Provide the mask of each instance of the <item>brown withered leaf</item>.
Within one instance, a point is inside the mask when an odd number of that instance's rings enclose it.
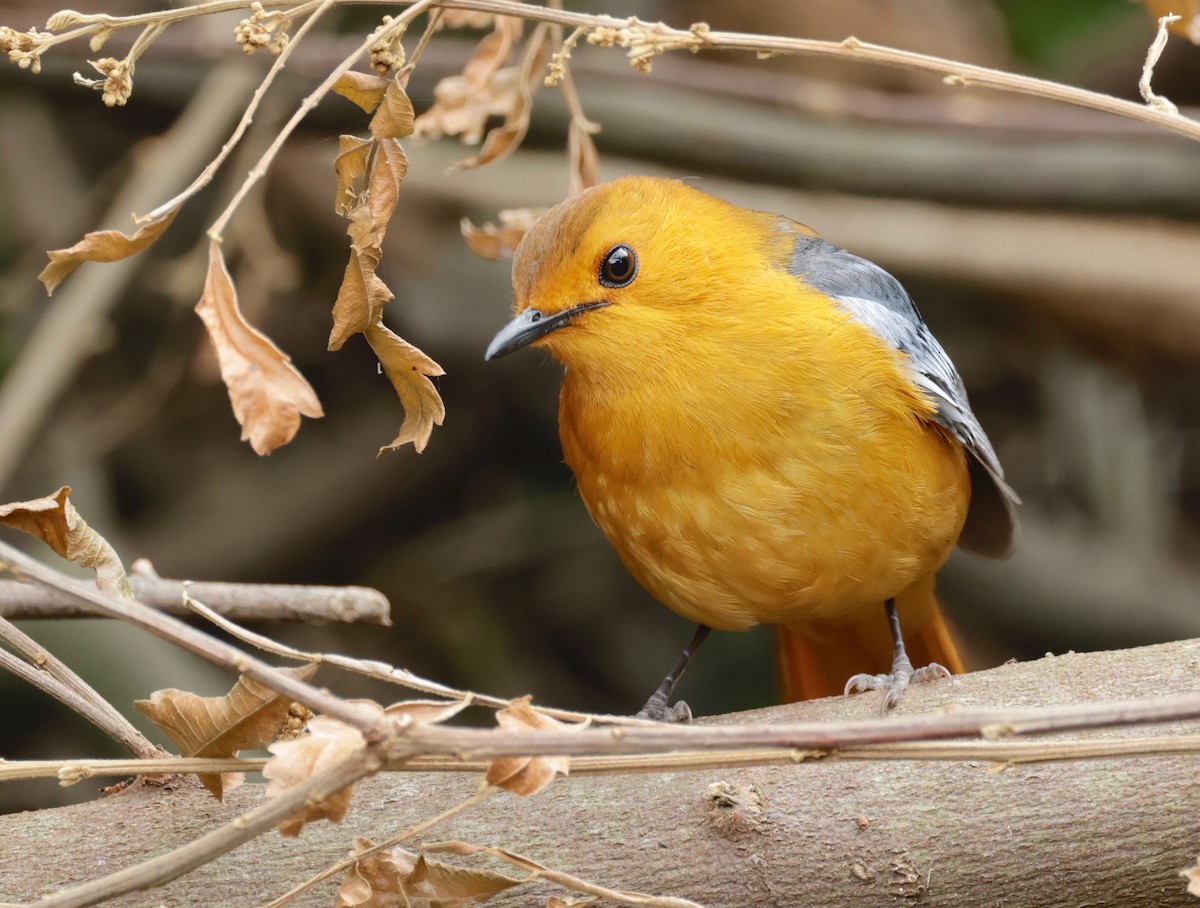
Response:
[[[516,67],[501,69],[485,86],[475,86],[465,77],[460,75],[447,77],[439,81],[434,92],[435,103],[417,118],[414,132],[420,138],[435,139],[444,136],[460,136],[463,144],[476,144],[482,139],[487,120],[494,116],[506,116],[519,102],[517,83],[518,71]]]
[[[522,796],[530,796],[541,791],[550,785],[558,774],[568,775],[569,771],[569,756],[546,757],[499,757],[490,762],[486,777],[488,783]],[[497,712],[497,722],[501,729],[526,731],[535,730],[579,728],[560,722],[537,711],[531,706],[531,698],[527,696],[513,702],[506,708]]]
[[[339,292],[332,311],[334,323],[328,343],[328,350],[335,351],[341,348],[350,336],[364,331],[369,324],[379,320],[384,305],[393,298],[393,294],[375,272],[377,259],[352,248]]]
[[[308,722],[308,734],[292,739],[273,743],[267,747],[273,755],[261,772],[269,781],[266,791],[266,797],[276,797],[324,770],[344,760],[365,744],[363,737],[357,728],[330,717],[318,716]],[[301,811],[279,824],[279,831],[283,836],[296,837],[308,822],[324,819],[340,824],[349,806],[353,787],[348,787],[316,804],[307,804]],[[375,709],[382,715],[382,708],[368,701],[351,701],[366,709]]]
[[[381,104],[370,122],[370,131],[376,139],[399,139],[412,135],[414,130],[414,110],[410,100],[397,77],[388,82]]]
[[[274,343],[245,320],[239,308],[235,289],[224,262],[219,243],[213,241],[210,246],[209,264],[203,295],[195,308],[204,323],[217,355],[221,376],[228,390],[235,416],[242,427],[242,440],[249,440],[256,453],[267,454],[291,440],[298,430],[301,416],[322,417],[323,410],[312,388]]]
[[[521,144],[528,129],[531,117],[533,95],[543,82],[537,76],[544,64],[549,45],[550,28],[544,22],[535,29],[524,52],[520,68],[516,78],[516,92],[514,101],[507,112],[504,123],[488,131],[480,150],[476,155],[459,161],[448,170],[452,173],[489,164],[510,154]]]
[[[335,212],[345,217],[358,203],[358,194],[355,188],[365,176],[372,140],[350,135],[340,135],[339,140],[339,152],[335,160],[334,165],[337,182],[337,191],[335,199]]]
[[[69,499],[70,487],[64,485],[52,495],[29,501],[15,502],[0,506],[0,523],[33,535],[46,544],[60,556],[96,572],[96,583],[100,590],[131,600],[134,595],[119,557],[110,544],[85,522]]]
[[[523,23],[514,17],[495,17],[493,32],[480,41],[465,66],[462,74],[441,79],[434,89],[435,103],[416,120],[415,134],[424,138],[437,138],[443,135],[460,136],[465,144],[477,144],[482,137],[487,119],[492,116],[507,116],[520,102],[517,88],[519,68],[503,66],[523,29]],[[444,11],[443,19],[450,11]]]
[[[365,194],[358,199],[358,203],[348,214],[350,221],[347,231],[355,249],[374,256],[376,266],[381,255],[381,246],[388,224],[397,204],[399,188],[408,171],[408,159],[398,140],[394,139],[381,139],[376,141],[371,166],[371,171],[367,178]]]
[[[470,696],[459,700],[412,700],[398,702],[387,707],[384,711],[387,716],[408,724],[417,724],[434,725],[446,721],[459,713],[472,703]]]
[[[336,908],[380,908],[403,905],[413,908],[452,908],[474,902],[484,902],[500,892],[520,884],[525,880],[488,870],[459,866],[436,860],[396,847],[367,855],[351,867],[337,895]],[[374,847],[374,843],[364,838],[356,838],[351,856]]]
[[[70,248],[48,251],[50,262],[37,277],[45,284],[48,295],[52,294],[58,285],[84,261],[105,262],[114,262],[136,254],[153,244],[170,225],[179,211],[177,206],[160,217],[143,225],[131,236],[116,230],[95,231],[86,234],[83,239]]]
[[[1200,897],[1200,857],[1198,856],[1196,864],[1180,873],[1188,882],[1187,890],[1188,894],[1195,896]]]
[[[436,388],[428,377],[444,375],[444,369],[417,348],[408,343],[380,323],[367,325],[365,335],[393,386],[405,411],[405,418],[395,439],[389,444],[380,449],[380,454],[411,442],[417,452],[423,451],[435,425],[441,425],[445,415],[444,405]]]
[[[524,208],[499,211],[499,225],[489,223],[477,227],[465,218],[460,223],[460,229],[464,238],[472,252],[486,259],[497,260],[501,258],[511,258],[525,233],[546,210],[545,208]]]
[[[136,700],[133,707],[153,721],[176,743],[183,757],[234,757],[242,750],[261,749],[274,740],[288,720],[291,699],[248,677],[242,675],[226,695],[218,697],[202,697],[188,691],[165,689],[154,692],[149,700]],[[202,784],[220,801],[224,793],[240,785],[243,777],[242,773],[212,773],[198,775]],[[308,680],[316,672],[315,664],[280,670],[302,680]]]
[[[368,113],[373,112],[379,105],[392,81],[372,73],[366,73],[350,70],[339,77],[332,87],[332,91],[346,98]]]

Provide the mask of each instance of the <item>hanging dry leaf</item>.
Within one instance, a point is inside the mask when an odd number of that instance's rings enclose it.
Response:
[[[399,139],[412,135],[414,128],[414,109],[398,77],[388,82],[382,102],[371,121],[369,130],[376,139]]]
[[[62,557],[95,571],[97,587],[103,591],[128,599],[133,599],[134,595],[119,557],[109,543],[86,523],[69,500],[70,487],[64,486],[52,495],[34,500],[10,503],[0,507],[0,523],[33,535],[42,541]]]
[[[379,105],[392,81],[372,73],[364,73],[351,70],[341,75],[332,87],[332,91],[346,98],[368,113],[374,111]]]
[[[477,227],[465,218],[460,223],[460,229],[464,238],[472,252],[486,259],[497,260],[501,258],[511,258],[525,233],[546,210],[545,208],[504,209],[499,212],[499,226],[490,223]]]
[[[559,773],[565,775],[569,773],[569,756],[503,757],[492,759],[485,778],[488,783],[522,796],[528,796],[538,793],[550,785]],[[561,730],[580,727],[562,723],[535,710],[531,704],[531,698],[527,696],[513,702],[506,708],[497,712],[497,722],[502,729],[523,731],[553,729]]]
[[[209,265],[203,295],[196,308],[207,329],[217,355],[222,378],[227,387],[235,416],[242,427],[242,440],[249,440],[256,453],[266,454],[290,441],[298,430],[301,416],[322,417],[323,411],[313,389],[292,365],[289,358],[264,335],[249,324],[240,311],[234,286],[224,263],[219,244],[214,240],[210,246]]]
[[[407,173],[408,161],[404,151],[397,139],[381,139],[376,142],[364,196],[359,196],[358,203],[349,213],[350,221],[348,232],[354,248],[360,251],[374,253],[376,265],[381,255],[381,246],[389,221],[396,207],[400,185]]]
[[[153,721],[179,746],[181,755],[187,757],[234,757],[242,750],[261,749],[274,740],[288,720],[292,700],[255,680],[242,675],[228,694],[218,697],[202,697],[187,691],[167,689],[154,692],[149,700],[136,700],[133,707]],[[199,774],[200,782],[221,801],[224,793],[240,785],[243,777],[241,773]],[[314,664],[282,670],[285,674],[304,680],[311,678],[317,668]]]
[[[441,425],[445,415],[444,405],[436,388],[428,377],[444,375],[444,369],[417,348],[408,343],[380,323],[368,325],[364,333],[398,396],[405,411],[405,418],[396,438],[389,444],[380,449],[380,454],[411,442],[418,453],[424,450],[435,425]]]
[[[50,262],[37,277],[45,284],[48,295],[52,294],[58,285],[84,261],[105,262],[114,262],[136,254],[153,244],[170,225],[179,211],[177,206],[160,217],[143,225],[131,236],[116,230],[97,231],[86,234],[83,239],[70,248],[48,251]]]
[[[377,259],[351,248],[348,264],[332,312],[334,322],[328,343],[328,350],[333,351],[340,349],[351,335],[365,331],[368,325],[381,319],[382,307],[393,298],[392,292],[375,273]]]
[[[357,728],[330,717],[318,716],[308,722],[308,734],[286,741],[277,741],[266,748],[273,754],[261,773],[269,780],[266,797],[276,797],[347,758],[366,744]],[[283,836],[296,837],[307,823],[322,819],[340,824],[350,804],[353,787],[348,787],[316,804],[308,804],[298,813],[278,825]],[[382,714],[382,708],[368,701],[351,701],[365,709],[372,709]]]
[[[489,131],[478,154],[458,162],[449,169],[451,173],[479,167],[505,157],[518,147],[527,132],[531,116],[533,95],[543,83],[537,76],[545,63],[545,57],[549,48],[550,26],[544,22],[535,29],[524,52],[520,69],[516,79],[516,91],[514,100],[506,115],[505,122]]]
[[[358,203],[358,194],[355,187],[365,176],[370,150],[373,144],[372,140],[350,135],[340,135],[339,140],[339,154],[335,159],[334,166],[337,179],[337,192],[335,200],[335,212],[345,217]]]
[[[465,66],[462,74],[441,79],[434,90],[435,104],[416,120],[415,135],[424,138],[437,138],[443,135],[458,135],[467,144],[477,144],[482,137],[487,119],[492,116],[507,116],[520,102],[517,89],[519,71],[517,67],[502,68],[522,30],[523,22],[512,17],[496,17],[493,32],[480,41]]]
[[[452,865],[398,848],[392,848],[367,855],[351,867],[337,895],[336,908],[380,908],[403,905],[413,908],[451,908],[471,902],[484,902],[500,892],[520,884],[525,881],[489,870]],[[375,846],[369,839],[357,838],[352,856]]]

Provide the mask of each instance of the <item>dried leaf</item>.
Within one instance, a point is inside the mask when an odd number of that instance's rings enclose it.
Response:
[[[494,14],[460,9],[447,8],[443,9],[440,27],[455,29],[461,28],[482,29],[492,25]]]
[[[359,72],[351,70],[339,77],[332,87],[332,91],[346,98],[368,113],[374,111],[379,105],[392,81],[375,74]]]
[[[482,139],[486,122],[490,116],[507,116],[522,103],[517,89],[521,71],[516,67],[503,67],[523,29],[523,24],[517,17],[495,17],[493,32],[480,41],[460,75],[443,78],[434,89],[435,104],[418,118],[415,125],[415,135],[427,138],[435,138],[445,135],[458,135],[465,144],[476,144]],[[443,13],[444,20],[450,10]]]
[[[275,797],[306,781],[318,773],[344,760],[365,744],[362,734],[354,727],[333,718],[318,716],[308,722],[308,734],[286,741],[276,741],[267,748],[274,755],[261,772],[269,781],[266,791],[266,797]],[[322,819],[340,823],[349,807],[353,787],[348,787],[318,803],[306,805],[301,811],[281,823],[278,828],[283,836],[296,837],[307,823]],[[382,711],[378,705],[367,701],[354,701],[364,708]]]
[[[116,230],[109,230],[87,233],[82,240],[68,248],[47,252],[50,262],[37,277],[46,285],[47,294],[52,294],[58,285],[84,261],[114,262],[136,254],[153,244],[170,225],[179,211],[177,206],[160,217],[143,225],[131,236]]]
[[[466,77],[459,75],[441,79],[434,91],[435,103],[415,121],[414,134],[421,138],[434,139],[444,136],[460,136],[463,144],[476,144],[482,139],[487,120],[494,116],[506,116],[520,101],[517,88],[518,69],[512,66],[501,70],[484,86],[475,86]]]
[[[538,793],[550,785],[559,773],[565,775],[569,773],[569,757],[564,755],[551,757],[502,757],[494,759],[490,762],[486,777],[488,783],[522,796],[528,796]],[[497,712],[497,722],[502,729],[527,731],[535,730],[579,728],[558,721],[535,710],[531,705],[531,697],[525,697],[514,701],[506,708]]]
[[[549,43],[550,30],[545,23],[536,28],[525,50],[516,82],[516,96],[503,124],[489,131],[478,154],[458,162],[449,169],[450,173],[476,168],[503,158],[519,147],[528,129],[531,116],[533,95],[543,82],[535,76],[543,67]]]
[[[391,291],[375,272],[377,259],[352,248],[342,283],[332,311],[334,325],[328,343],[328,350],[333,351],[340,349],[352,334],[363,332],[371,324],[380,320],[383,306],[394,297]]]
[[[97,532],[89,527],[69,500],[70,487],[63,486],[51,496],[0,506],[0,523],[33,535],[45,543],[62,557],[95,571],[97,587],[103,591],[128,599],[134,596],[121,561],[112,546]]]
[[[389,221],[396,207],[400,185],[407,173],[409,160],[397,139],[382,139],[377,141],[365,194],[349,214],[351,223],[347,230],[355,249],[374,254],[376,266],[381,253],[381,246]]]
[[[434,725],[446,721],[459,713],[472,703],[470,696],[452,701],[440,700],[414,700],[398,702],[387,707],[384,711],[386,715],[405,724],[417,724]]]
[[[444,405],[436,388],[428,377],[444,375],[444,369],[417,348],[409,344],[380,323],[367,325],[365,335],[393,386],[405,411],[405,418],[396,438],[379,452],[394,449],[411,442],[417,452],[423,451],[435,425],[441,425],[445,415]]]
[[[1195,865],[1179,873],[1188,881],[1187,894],[1200,897],[1200,857],[1198,857]]]
[[[511,258],[524,234],[545,211],[545,208],[506,209],[499,212],[499,226],[490,223],[477,227],[465,218],[459,224],[463,236],[472,252],[484,258],[495,260],[502,258]]]
[[[399,139],[412,135],[414,130],[414,112],[412,104],[398,78],[388,82],[382,103],[370,122],[370,131],[376,139]]]
[[[181,755],[187,757],[234,757],[242,750],[261,749],[275,739],[287,721],[292,700],[255,680],[242,675],[228,694],[218,697],[202,697],[187,691],[167,689],[154,692],[149,700],[136,700],[133,707],[153,721],[179,746]],[[199,774],[201,783],[220,800],[225,792],[240,784],[242,773]],[[302,680],[310,679],[317,668],[314,664],[280,671]]]
[[[351,867],[339,891],[335,905],[340,908],[383,908],[387,906],[405,905],[414,908],[448,908],[473,902],[483,902],[500,892],[520,884],[525,881],[489,870],[452,865],[398,848],[392,848],[367,855]],[[351,856],[375,847],[369,839],[358,838]]]
[[[345,216],[358,204],[357,193],[354,188],[365,176],[372,140],[350,135],[340,135],[339,140],[339,154],[335,159],[334,166],[337,179],[337,192],[335,200],[335,213]]]
[[[242,427],[242,440],[249,440],[256,453],[266,454],[290,441],[298,430],[301,416],[322,417],[323,411],[313,389],[291,364],[290,359],[264,335],[246,322],[239,308],[235,289],[224,263],[219,244],[214,240],[210,246],[209,265],[203,295],[196,308],[207,329],[217,355],[222,378],[227,387],[235,416]]]

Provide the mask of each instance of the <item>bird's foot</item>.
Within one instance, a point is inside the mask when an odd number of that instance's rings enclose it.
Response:
[[[634,718],[645,719],[661,722],[685,724],[691,722],[692,716],[690,708],[685,701],[678,701],[673,704],[669,704],[666,696],[660,691],[656,691],[637,714]]]
[[[904,692],[910,685],[935,681],[951,677],[950,671],[938,663],[931,663],[915,670],[910,661],[905,658],[894,665],[891,674],[874,674],[863,673],[852,676],[847,683],[843,694],[848,695],[857,691],[886,690],[880,713],[884,713],[898,704]]]

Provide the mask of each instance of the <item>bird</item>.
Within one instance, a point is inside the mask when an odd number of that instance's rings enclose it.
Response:
[[[691,710],[670,700],[688,662],[712,629],[737,632],[760,624],[778,625],[777,656],[784,694],[791,700],[882,689],[884,713],[914,684],[945,678],[964,669],[934,594],[935,574],[956,546],[993,558],[1007,557],[1016,542],[1018,497],[1007,482],[993,446],[971,409],[962,379],[900,282],[884,269],[825,240],[816,231],[786,216],[741,208],[679,180],[631,175],[585,189],[549,209],[529,227],[513,254],[513,317],[495,336],[484,355],[488,361],[526,347],[542,348],[564,366],[558,412],[561,446],[583,502],[633,577],[661,603],[698,626],[688,646],[638,716],[686,722]]]

